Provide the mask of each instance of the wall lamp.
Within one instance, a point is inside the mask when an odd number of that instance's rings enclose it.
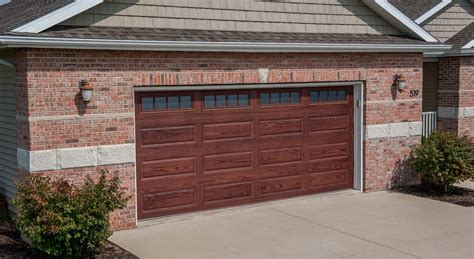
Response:
[[[400,92],[401,92],[407,87],[407,83],[405,77],[401,74],[395,74],[393,77],[394,84],[395,84]]]
[[[92,100],[93,92],[94,89],[92,83],[86,80],[82,80],[81,83],[80,89],[83,102],[88,103]]]

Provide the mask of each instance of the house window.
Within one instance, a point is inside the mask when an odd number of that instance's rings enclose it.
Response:
[[[261,93],[260,96],[260,101],[261,105],[276,105],[280,104],[284,105],[295,104],[299,104],[300,102],[300,93],[295,91],[296,92],[283,92]]]
[[[347,94],[346,90],[323,90],[319,91],[311,91],[310,94],[311,103],[325,102],[332,101],[343,101],[347,100]]]
[[[215,95],[205,95],[204,98],[204,105],[206,109],[219,108],[229,108],[248,107],[249,105],[249,94],[219,94]]]
[[[188,95],[184,95],[182,96],[168,96],[146,97],[142,97],[141,102],[142,100],[142,111],[165,110],[173,110],[188,109],[192,109],[192,97]]]

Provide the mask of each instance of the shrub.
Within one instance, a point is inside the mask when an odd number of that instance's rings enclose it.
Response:
[[[466,138],[461,138],[454,134],[445,132],[435,132],[433,135],[423,140],[422,144],[413,149],[414,160],[413,167],[419,174],[423,180],[433,183],[441,187],[447,192],[449,187],[456,183],[474,178],[474,145]]]
[[[111,234],[109,227],[109,213],[125,206],[127,199],[124,193],[120,188],[121,183],[117,175],[113,175],[111,179],[107,179],[108,172],[101,169],[99,179],[95,183],[89,176],[81,186],[70,185],[65,179],[53,180],[47,177],[31,175],[19,182],[17,196],[13,203],[17,207],[16,223],[18,228],[26,237],[32,241],[34,247],[48,255],[75,258],[80,258],[85,254],[92,251],[103,244]]]

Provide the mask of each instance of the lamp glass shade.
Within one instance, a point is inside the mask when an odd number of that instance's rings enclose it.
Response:
[[[83,101],[86,102],[90,102],[92,99],[93,94],[93,90],[91,89],[81,89],[81,93]]]
[[[398,82],[398,86],[399,90],[403,90],[405,89],[407,84],[405,80],[399,80]]]

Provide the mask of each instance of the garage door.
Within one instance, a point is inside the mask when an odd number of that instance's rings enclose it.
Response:
[[[228,206],[349,188],[353,187],[353,87],[331,87],[324,88],[269,89],[247,90],[137,93],[136,125],[138,188],[138,214],[140,219],[191,211]]]

